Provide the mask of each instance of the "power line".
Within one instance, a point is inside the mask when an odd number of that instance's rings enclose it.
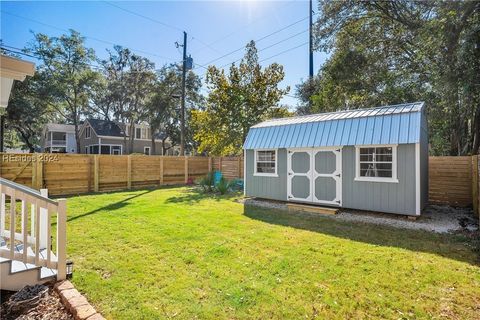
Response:
[[[114,46],[119,45],[123,47],[129,48],[131,50],[139,53],[148,55],[153,56],[167,60],[174,61],[179,61],[176,59],[174,59],[154,53],[138,49],[134,49],[128,46],[123,45],[106,40],[95,37],[84,35],[82,35],[83,37],[99,42],[107,44]],[[55,29],[62,32],[69,32],[69,30],[62,28],[49,24],[30,18],[11,13],[3,10],[0,10],[0,12],[4,13],[11,16],[21,19],[33,22],[50,28]]]
[[[239,31],[243,30],[247,27],[252,25],[253,24],[266,17],[270,17],[272,16],[270,11],[262,15],[256,19],[252,20],[250,23],[246,24],[232,32],[210,43],[210,46],[220,42],[226,39],[227,39],[235,34]],[[290,1],[284,6],[280,7],[281,9],[285,8],[290,5],[297,2],[302,2],[300,1]],[[199,49],[192,53],[193,54],[199,53],[203,49]]]
[[[273,58],[288,52],[301,47],[309,43],[310,42],[306,42],[291,48],[283,51],[279,53],[264,59],[260,60],[259,63],[260,63]]]
[[[181,32],[185,31],[180,28],[169,24],[152,18],[136,12],[122,7],[115,4],[111,2],[107,1],[102,1],[112,6],[129,13],[148,20],[155,23],[162,25],[166,27],[177,31]]]
[[[258,39],[253,41],[257,43],[272,36],[289,28],[295,25],[308,19],[311,16],[307,16],[288,25],[277,30]],[[219,57],[201,65],[201,66],[206,67],[206,66],[223,58],[239,51],[243,50],[245,48],[243,45],[242,47],[227,53]]]
[[[289,40],[298,36],[310,30],[307,30],[309,29],[302,31],[286,38],[279,41],[261,49],[256,52],[261,52],[265,50],[269,49],[279,44]],[[231,64],[239,61],[243,59],[243,57],[240,58],[232,62],[226,64],[220,67],[221,68],[223,68]]]
[[[33,54],[31,54],[21,51],[23,49],[3,44],[0,44],[0,49],[13,53],[33,58],[41,60],[42,58],[41,56]],[[106,70],[103,66],[99,65],[95,65],[87,63],[85,65],[90,67],[98,71],[106,71]],[[154,72],[158,70],[155,70],[145,71],[131,70],[126,71],[129,73],[141,73]]]
[[[134,15],[145,19],[151,22],[153,22],[162,25],[166,27],[180,32],[184,32],[185,31],[178,27],[169,24],[158,20],[139,13],[132,10],[127,9],[108,1],[102,1],[112,6],[129,13]],[[212,47],[208,44],[197,37],[193,36],[192,38],[196,40],[206,47],[207,47],[216,52],[218,52],[217,50]]]

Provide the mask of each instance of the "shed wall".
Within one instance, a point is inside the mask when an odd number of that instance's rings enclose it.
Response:
[[[409,144],[407,145],[398,145],[397,150],[397,173],[398,183],[354,181],[355,175],[355,148],[352,146],[344,147],[342,151],[342,167],[343,172],[342,187],[342,207],[363,210],[415,215],[416,209],[416,198],[415,157],[415,144]]]
[[[355,181],[355,147],[351,146],[342,147],[342,169],[343,173],[342,184],[342,207],[363,210],[415,215],[416,209],[416,188],[415,165],[415,143],[406,145],[399,145],[397,149],[397,171],[398,183]],[[246,195],[263,198],[283,201],[287,201],[287,154],[286,149],[278,149],[278,177],[270,177],[254,176],[254,150],[246,150]],[[429,186],[425,182],[421,185],[423,194],[428,191],[423,190]],[[425,169],[421,174],[425,176]],[[421,201],[426,201],[424,196]],[[421,150],[425,149],[423,144]],[[420,168],[426,169],[424,165]]]
[[[279,149],[277,154],[278,158],[277,169],[278,177],[274,177],[254,176],[254,150],[247,150],[245,155],[246,159],[246,191],[246,195],[262,198],[285,201],[287,200],[287,156],[286,149]]]

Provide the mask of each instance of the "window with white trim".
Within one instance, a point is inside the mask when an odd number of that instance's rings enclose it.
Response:
[[[375,181],[384,181],[397,182],[396,161],[396,146],[368,146],[364,147],[356,147],[357,156],[356,175],[356,180]]]
[[[87,139],[91,137],[91,127],[87,126],[85,129],[85,138]]]
[[[276,175],[277,173],[276,168],[277,154],[276,150],[256,150],[255,157],[255,174],[260,175]]]

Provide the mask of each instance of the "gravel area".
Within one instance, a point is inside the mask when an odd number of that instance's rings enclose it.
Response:
[[[371,212],[360,211],[348,209],[342,209],[337,215],[323,215],[326,217],[334,219],[346,221],[384,225],[406,229],[423,230],[440,233],[462,231],[475,232],[479,230],[478,219],[475,218],[471,209],[467,208],[457,208],[446,206],[430,205],[423,211],[422,215],[415,220],[410,220],[405,216],[392,214]],[[286,204],[282,202],[248,198],[241,200],[244,204],[249,205],[274,209],[287,210]]]

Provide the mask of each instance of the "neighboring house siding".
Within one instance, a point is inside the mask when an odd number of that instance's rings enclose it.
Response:
[[[133,149],[133,153],[144,153],[144,147],[150,147],[152,153],[153,155],[152,144],[150,140],[141,140],[135,139],[134,142]],[[155,154],[157,155],[161,155],[162,151],[162,144],[160,141],[156,141],[156,150]]]
[[[397,150],[397,173],[398,183],[376,182],[354,181],[355,175],[355,147],[351,146],[344,147],[342,151],[342,168],[343,172],[342,187],[342,194],[343,202],[342,207],[364,210],[415,215],[416,210],[415,205],[416,188],[415,181],[415,144],[409,144],[407,145],[398,145]]]
[[[279,149],[277,155],[278,158],[277,163],[277,169],[278,177],[268,177],[254,176],[254,150],[246,150],[246,195],[249,196],[286,201],[287,199],[287,154],[286,149]]]
[[[76,153],[77,146],[76,145],[75,134],[73,133],[67,133],[66,136],[66,152],[69,153]]]
[[[85,134],[86,128],[83,129],[85,130],[82,130],[80,138],[80,151],[77,153],[85,154],[85,147],[91,145],[98,144],[98,138],[94,130],[92,128],[90,131],[91,133],[90,138],[85,138]]]

